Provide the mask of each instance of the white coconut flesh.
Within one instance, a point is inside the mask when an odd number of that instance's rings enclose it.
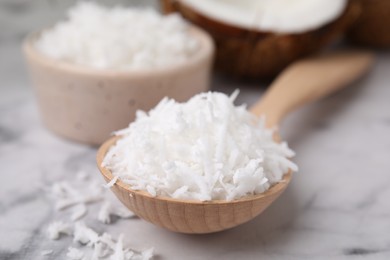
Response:
[[[347,0],[178,0],[182,3],[210,19],[226,24],[246,29],[268,32],[292,34],[305,32],[317,29],[337,19],[343,12],[347,4]]]

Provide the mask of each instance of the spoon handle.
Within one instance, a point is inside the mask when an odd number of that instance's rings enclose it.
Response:
[[[337,51],[316,56],[296,62],[289,66],[272,84],[261,100],[256,103],[251,109],[251,112],[258,116],[265,115],[267,128],[277,126],[288,113],[301,106],[313,102],[334,92],[346,86],[359,77],[370,68],[374,60],[374,56],[372,52],[364,51]]]

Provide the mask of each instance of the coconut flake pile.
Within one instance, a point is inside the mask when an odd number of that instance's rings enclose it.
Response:
[[[102,165],[108,169],[123,182],[129,185],[132,189],[147,191],[153,196],[166,196],[178,199],[205,201],[214,200],[232,200],[254,194],[262,193],[281,180],[289,170],[297,171],[297,166],[288,159],[295,154],[288,147],[286,142],[278,143],[273,140],[273,130],[265,128],[263,122],[247,111],[246,106],[234,106],[234,99],[238,95],[238,90],[230,96],[215,92],[203,93],[195,96],[185,103],[178,103],[171,99],[165,98],[153,109],[148,113],[138,110],[136,120],[127,128],[115,133],[121,137],[105,156]]]
[[[97,224],[95,219],[105,224],[114,224],[118,218],[135,218],[134,214],[122,205],[118,203],[108,190],[103,188],[103,186],[109,187],[93,179],[84,172],[80,172],[71,182],[65,180],[54,183],[49,191],[49,195],[53,201],[53,208],[60,213],[60,218],[53,221],[47,226],[47,235],[50,240],[60,240],[66,236],[70,236],[74,238],[69,246],[66,255],[67,259],[76,260],[149,260],[153,258],[153,247],[142,250],[137,250],[126,246],[124,234],[120,234],[116,240],[106,231],[100,234],[91,227],[84,223],[88,221]],[[46,259],[51,259],[54,252],[51,247],[42,251],[41,254]],[[88,214],[90,209],[99,205],[101,207],[97,214]]]
[[[66,255],[69,260],[85,260],[89,259],[94,260],[104,259],[117,260],[149,260],[153,258],[153,254],[154,248],[151,248],[140,251],[133,250],[124,246],[124,234],[119,235],[118,239],[113,239],[111,235],[107,233],[99,234],[94,230],[83,223],[85,222],[77,222],[74,226],[73,230],[64,234],[73,236],[73,241],[74,245],[69,247]],[[60,222],[54,222],[49,228],[54,229],[55,224],[60,227],[67,225],[67,224]],[[54,252],[51,250],[44,250],[41,255],[50,255]]]
[[[68,19],[57,24],[49,30],[43,32],[35,44],[36,48],[43,54],[56,59],[100,69],[112,69],[123,70],[143,68],[154,68],[183,62],[189,59],[199,48],[199,42],[190,35],[188,26],[178,14],[163,16],[151,9],[141,9],[117,7],[107,8],[92,2],[80,2],[68,11]]]

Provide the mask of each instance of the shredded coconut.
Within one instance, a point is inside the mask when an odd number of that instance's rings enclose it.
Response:
[[[67,255],[68,259],[75,260],[80,260],[84,259],[84,253],[78,249],[73,247],[69,247],[68,250]]]
[[[90,185],[86,184],[84,190],[77,190],[72,187],[68,182],[64,181],[63,182],[55,183],[52,188],[52,194],[55,199],[56,203],[55,208],[60,211],[74,206],[97,202],[103,199],[101,192],[102,191],[95,182],[90,182]],[[82,206],[79,206],[79,213],[75,213],[75,219],[82,217],[83,213]],[[83,182],[87,183],[86,178]],[[76,216],[80,214],[82,216]]]
[[[105,188],[111,188],[113,185],[114,187],[114,185],[117,181],[118,180],[118,176],[114,176],[114,178],[112,178],[109,182],[104,185]]]
[[[73,212],[70,218],[71,218],[72,221],[75,221],[80,219],[85,216],[87,212],[87,208],[86,208],[85,204],[80,204],[76,206],[75,206],[73,210]]]
[[[78,222],[75,224],[74,231],[74,236],[73,240],[74,242],[78,242],[85,245],[91,245],[95,244],[98,240],[98,235],[95,231],[90,228],[89,228],[82,222]]]
[[[114,254],[112,255],[112,259],[123,260],[125,260],[125,252],[123,246],[123,239],[124,235],[122,234],[121,233],[118,239],[114,248]]]
[[[81,2],[69,10],[67,20],[59,23],[49,30],[42,32],[41,36],[36,42],[36,48],[45,55],[56,59],[100,69],[111,69],[126,70],[131,69],[164,67],[168,65],[180,63],[189,59],[199,48],[199,43],[190,35],[188,25],[177,13],[163,16],[151,9],[135,9],[119,7],[106,8],[93,2]]]
[[[71,234],[71,230],[70,225],[65,223],[61,221],[55,221],[57,222],[52,222],[48,227],[47,232],[50,239],[55,240],[59,239],[61,235],[62,234],[66,235],[70,235]]]
[[[103,185],[96,181],[90,180],[89,176],[83,173],[82,178],[77,178],[77,182],[73,183],[70,183],[66,181],[62,181],[54,184],[51,188],[51,195],[54,200],[55,208],[60,211],[71,210],[71,214],[69,217],[72,222],[81,219],[86,216],[88,211],[87,204],[99,203],[103,201],[99,212],[97,216],[98,220],[106,224],[110,224],[112,216],[125,219],[135,217],[134,213],[129,210],[115,200],[108,200],[107,197],[113,198],[107,190],[102,188]],[[112,183],[115,183],[117,178],[113,178]],[[74,188],[78,185],[78,189]]]
[[[234,100],[238,93],[234,92],[231,98],[222,93],[210,92],[197,95],[185,103],[178,103],[171,99],[165,98],[153,109],[149,112],[138,111],[135,122],[131,123],[128,128],[115,132],[121,137],[105,156],[102,165],[108,169],[123,182],[129,185],[132,189],[147,191],[153,196],[167,196],[172,198],[205,201],[222,199],[229,201],[250,195],[264,192],[271,186],[280,181],[289,170],[297,171],[297,167],[289,158],[295,155],[285,142],[279,143],[273,140],[273,129],[266,129],[263,122],[247,111],[245,106],[234,106]]]
[[[73,236],[74,236],[74,242],[79,243],[80,248],[69,247],[67,257],[74,260],[89,259],[96,260],[100,259],[121,260],[148,260],[153,258],[153,248],[146,249],[139,252],[124,246],[124,234],[120,234],[117,240],[113,239],[110,234],[104,233],[100,235],[95,231],[81,222],[76,223]],[[89,255],[87,250],[83,250],[83,246],[88,248],[92,248],[92,251]],[[86,256],[88,255],[92,256],[89,258]]]
[[[122,206],[116,206],[112,205],[109,201],[105,201],[102,205],[99,211],[98,216],[98,220],[103,223],[105,224],[109,224],[112,222],[111,217],[111,216],[115,216],[121,218],[130,218],[135,216],[134,213],[127,209]]]
[[[69,224],[62,221],[57,221],[53,222],[48,226],[47,233],[50,239],[56,240],[61,239],[62,235],[66,235],[73,236],[73,244],[69,247],[66,255],[67,259],[74,260],[145,260],[153,258],[153,248],[140,251],[131,249],[125,246],[123,233],[116,241],[110,234],[104,232],[101,235],[82,221],[74,222],[79,219],[84,218],[88,219],[95,216],[88,216],[88,212],[87,205],[94,204],[102,205],[99,214],[98,220],[101,220],[101,213],[104,217],[104,223],[111,224],[113,215],[119,218],[128,218],[136,216],[132,212],[126,209],[123,205],[118,203],[112,195],[107,189],[103,189],[101,183],[95,180],[85,172],[81,172],[71,181],[63,181],[54,183],[49,191],[55,205],[61,202],[68,201],[62,204],[67,206],[61,209],[59,213],[62,219],[67,218],[71,221]],[[41,256],[48,256],[53,254],[53,250],[42,250]],[[65,214],[68,212],[72,213],[69,215]]]
[[[136,216],[133,212],[121,205],[116,205],[118,206],[114,206],[110,207],[110,215],[118,217],[123,219],[132,218],[136,217]]]
[[[98,220],[103,223],[105,224],[109,224],[111,222],[110,217],[110,203],[108,202],[104,202],[106,203],[103,203],[99,211],[98,216]]]

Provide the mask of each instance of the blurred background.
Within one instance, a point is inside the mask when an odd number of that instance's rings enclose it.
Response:
[[[121,232],[125,232],[132,246],[139,248],[154,246],[158,255],[156,259],[311,259],[365,259],[390,259],[390,177],[389,173],[390,143],[390,54],[385,45],[366,42],[355,35],[354,39],[362,45],[349,45],[342,38],[340,30],[359,17],[362,8],[350,8],[352,14],[332,29],[336,34],[318,49],[362,47],[374,51],[376,60],[370,72],[342,92],[300,110],[290,116],[283,122],[282,135],[297,154],[294,161],[301,167],[284,195],[264,213],[253,221],[226,232],[202,236],[191,236],[176,234],[155,227],[143,221],[117,221],[116,225],[108,226],[97,222],[93,217],[99,209],[93,206],[85,219],[91,226],[100,231],[108,230],[117,236]],[[76,172],[85,172],[93,178],[102,181],[95,162],[96,147],[67,140],[54,134],[43,125],[22,50],[22,42],[29,33],[45,28],[65,18],[66,10],[78,1],[62,0],[0,0],[0,162],[2,166],[0,186],[0,260],[40,259],[66,259],[66,250],[71,242],[71,238],[53,242],[47,239],[46,229],[49,222],[62,218],[63,214],[55,211],[46,191],[48,186],[63,180],[71,181]],[[305,44],[293,43],[290,37],[279,33],[272,37],[266,46],[277,46],[285,50],[291,48],[301,55],[286,56],[283,52],[272,52],[271,56],[279,54],[284,59],[282,65],[277,64],[272,72],[253,69],[265,67],[255,58],[268,53],[260,40],[264,35],[245,33],[243,43],[224,41],[226,36],[211,30],[219,50],[216,59],[220,66],[211,73],[211,89],[230,94],[237,88],[241,90],[237,103],[251,105],[260,98],[271,81],[285,66],[307,54],[306,50],[316,51],[319,45],[315,44],[328,29],[320,29],[320,33],[303,37]],[[388,41],[390,34],[390,26],[385,19],[375,19],[374,28],[378,28],[378,33],[370,27],[364,29],[365,39],[374,39],[379,33]],[[160,2],[151,0],[104,0],[98,2],[108,6],[119,4],[125,6],[149,6],[161,11]],[[378,3],[379,9],[364,8],[390,18],[389,1],[362,1]],[[52,249],[56,252],[47,258],[42,257],[41,250]],[[247,67],[241,66],[243,56],[247,60],[253,58]],[[279,44],[279,39],[287,39],[287,44]],[[378,27],[376,23],[389,26]],[[370,22],[359,22],[365,26]],[[227,60],[223,57],[236,57]]]
[[[21,49],[22,40],[30,33],[52,25],[60,20],[65,19],[67,10],[77,2],[69,0],[64,1],[48,0],[47,1],[35,0],[31,1],[27,0],[0,0],[0,25],[1,29],[0,38],[1,49],[0,74],[2,81],[0,85],[1,91],[0,100],[9,100],[19,95],[25,95],[32,90],[28,87],[29,81],[27,72]],[[128,6],[148,6],[158,9],[159,5],[158,1],[150,0],[137,0],[123,1],[106,0],[102,1],[95,1],[110,6],[119,5]]]

